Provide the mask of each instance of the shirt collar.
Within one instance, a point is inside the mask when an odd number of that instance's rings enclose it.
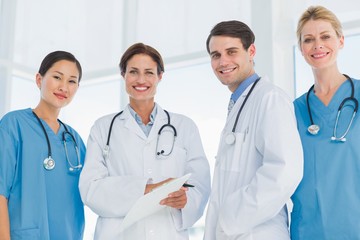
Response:
[[[143,124],[142,121],[141,117],[137,114],[129,104],[129,109],[131,114],[139,125]],[[150,115],[150,123],[149,121],[148,125],[153,125],[157,112],[157,104],[155,104],[153,109]]]
[[[246,89],[247,87],[253,83],[259,78],[257,74],[255,73],[249,77],[242,82],[232,94],[230,98],[236,102],[237,100],[242,94]]]

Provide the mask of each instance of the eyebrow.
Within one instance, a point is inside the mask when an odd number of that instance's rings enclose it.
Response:
[[[209,55],[212,55],[216,53],[218,53],[218,51],[213,51],[209,53],[211,54]]]
[[[62,73],[62,72],[54,70],[56,71],[53,72],[55,72],[63,76],[65,75]],[[76,79],[79,77],[74,75],[69,77],[76,78]]]
[[[329,30],[324,30],[326,31],[320,32],[320,35],[327,33],[331,33],[330,32]],[[304,36],[313,36],[313,34],[304,34]]]
[[[233,50],[237,50],[240,48],[236,47],[230,47],[225,49],[226,51]],[[209,53],[211,54],[209,55],[212,55],[216,53],[220,53],[218,51],[214,51]]]
[[[149,68],[145,68],[144,71],[153,71],[157,69]],[[130,66],[130,69],[135,70],[139,70],[139,68]]]

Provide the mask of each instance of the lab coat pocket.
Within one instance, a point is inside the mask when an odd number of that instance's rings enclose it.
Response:
[[[238,235],[235,235],[231,236],[227,235],[221,227],[219,223],[216,228],[216,240],[252,240],[254,239],[252,233],[246,233]]]
[[[179,177],[183,175],[184,175],[186,161],[186,157],[187,155],[185,150],[176,146],[174,146],[172,151],[170,155],[166,156],[158,156],[157,162],[158,160],[159,162],[161,171],[161,175],[165,177]]]
[[[40,239],[40,232],[38,228],[32,228],[28,229],[22,229],[12,230],[11,233],[11,239],[14,240],[36,240]]]
[[[220,162],[220,166],[222,170],[234,172],[239,172],[243,170],[244,166],[245,159],[241,159],[242,153],[242,152],[246,150],[244,147],[246,144],[246,137],[247,133],[245,132],[236,132],[234,133],[235,137],[235,142],[231,144],[224,143],[223,145],[222,152],[221,152],[219,157],[221,158]]]

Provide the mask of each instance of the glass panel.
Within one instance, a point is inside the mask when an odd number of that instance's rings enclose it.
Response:
[[[39,90],[37,87],[35,80],[35,74],[34,76],[34,80],[32,81],[17,77],[13,77],[12,81],[10,81],[11,85],[11,93],[10,98],[11,96],[10,105],[10,109],[13,110],[28,108],[34,108],[38,103],[40,96]]]

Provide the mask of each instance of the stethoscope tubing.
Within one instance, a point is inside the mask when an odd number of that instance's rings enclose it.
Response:
[[[256,79],[251,88],[247,94],[238,112],[232,129],[232,133],[236,133],[235,132],[238,122],[240,115],[248,99],[256,85],[259,81],[262,78],[260,77],[257,79]]]
[[[171,149],[169,153],[168,154],[164,154],[164,150],[158,151],[157,151],[156,155],[158,155],[169,156],[172,152],[174,145],[175,139],[177,136],[177,131],[175,127],[171,124],[170,116],[168,112],[169,111],[164,110],[165,114],[166,113],[168,121],[167,124],[162,125],[158,132],[158,137],[157,144],[158,146],[158,141],[160,136],[162,132],[165,127],[169,127],[173,130],[174,136],[173,144]],[[103,153],[104,157],[107,157],[109,153],[110,149],[110,145],[109,147],[111,135],[113,126],[115,119],[123,113],[123,111],[122,111],[118,113],[112,118],[111,123],[109,127],[106,144],[103,150]]]
[[[41,127],[46,138],[48,150],[48,158],[52,158],[52,153],[50,141],[47,133],[45,128],[40,119],[34,111],[32,111],[33,114],[36,118]]]
[[[256,85],[259,81],[261,78],[260,76],[259,78],[255,80],[255,81],[251,87],[240,107],[240,108],[237,113],[236,118],[231,132],[230,134],[229,132],[225,138],[225,142],[226,144],[231,145],[235,143],[236,139],[235,135],[235,131],[237,126],[240,115],[247,101],[250,96]]]
[[[358,104],[359,106],[358,100],[354,97],[355,95],[355,89],[353,81],[348,75],[344,74],[343,74],[351,84],[351,96],[349,97],[344,98],[338,108],[338,110],[334,128],[333,135],[330,140],[334,140],[343,142],[347,141],[345,137],[349,131],[351,126],[353,122],[353,120],[358,110]],[[344,106],[346,102],[351,101],[353,102],[355,106],[354,107],[353,114],[349,124],[344,134],[340,137],[336,137],[337,128],[338,122],[342,109]],[[310,120],[310,125],[308,129],[309,132],[313,135],[316,135],[320,129],[319,125],[315,125],[313,120],[309,98],[310,94],[313,90],[314,89],[314,85],[312,85],[308,91],[306,97],[306,102],[308,113]],[[312,127],[316,127],[317,131],[313,132],[309,129]]]
[[[61,120],[57,119],[59,123],[63,126],[65,130],[62,134],[62,142],[63,140],[66,155],[67,161],[70,166],[70,170],[79,169],[83,166],[80,162],[80,159],[78,147],[77,143],[74,136],[69,132],[67,127],[66,126]],[[45,160],[44,166],[46,170],[51,170],[55,167],[55,162],[52,157],[52,152],[50,140],[45,128],[40,119],[34,111],[32,111],[33,114],[41,127],[46,138],[48,151],[48,156]],[[78,165],[76,166],[72,165],[72,164],[68,158],[68,153],[66,143],[66,134],[68,134],[71,138],[74,144],[75,149],[77,156],[78,161]],[[46,167],[48,159],[49,160],[51,160],[54,165],[50,167]]]

